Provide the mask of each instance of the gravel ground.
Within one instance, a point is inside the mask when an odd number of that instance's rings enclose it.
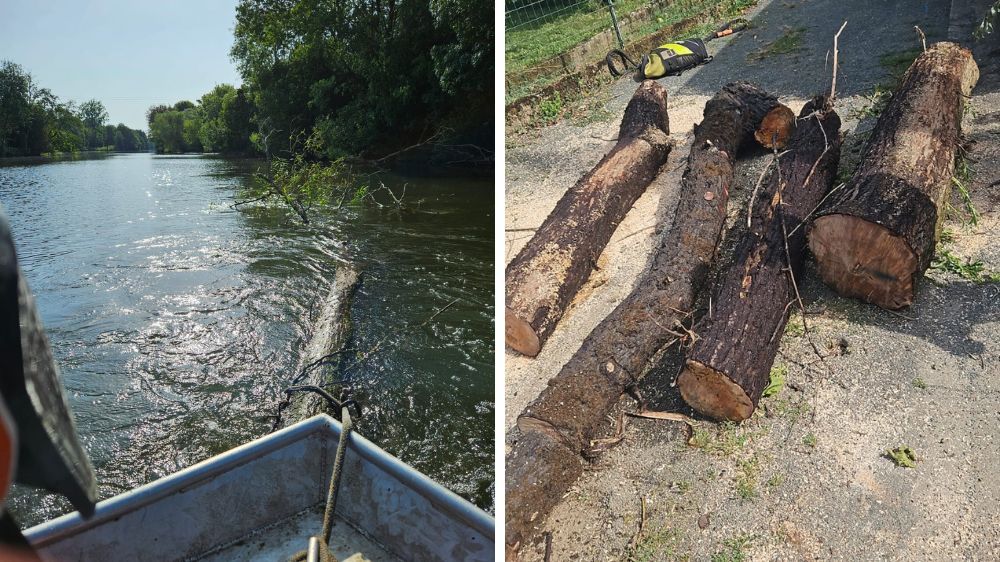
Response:
[[[920,285],[914,306],[899,315],[836,296],[820,282],[810,262],[801,282],[809,327],[808,334],[786,333],[776,364],[787,366],[787,384],[781,392],[764,400],[756,415],[739,426],[697,421],[692,438],[683,424],[629,418],[624,441],[593,464],[543,526],[552,536],[552,560],[644,560],[955,559],[988,560],[1000,558],[1000,377],[1000,286],[935,271]],[[913,26],[919,25],[931,43],[949,36],[965,39],[985,0],[945,1],[906,0],[764,1],[750,13],[755,29],[709,44],[716,60],[682,76],[661,80],[671,93],[670,120],[676,146],[663,174],[637,203],[612,238],[593,275],[541,353],[534,361],[506,352],[506,417],[509,442],[518,436],[512,422],[575,351],[584,337],[634,286],[671,214],[693,124],[698,121],[705,101],[726,82],[743,78],[759,83],[797,111],[808,96],[829,89],[830,69],[825,60],[833,35],[845,18],[850,21],[841,38],[837,104],[850,147],[874,122],[859,116],[873,87],[891,78],[881,57],[917,47]],[[590,124],[561,123],[509,142],[507,157],[506,216],[509,230],[538,226],[561,195],[612,146],[618,119],[636,84],[624,79],[608,87],[604,111]],[[1000,179],[1000,39],[993,37],[974,49],[983,73],[964,124],[970,168],[969,192],[981,219],[970,226],[957,194],[946,225],[954,237],[945,247],[963,260],[981,261],[989,271],[1000,271],[1000,188],[991,184]],[[672,384],[682,357],[674,351],[644,380],[643,391],[654,409],[688,412]],[[731,206],[731,225],[742,223],[748,194],[769,156],[757,152],[741,159]],[[804,29],[800,50],[752,61],[747,58],[789,30]],[[916,468],[899,468],[883,453],[903,444],[917,452]],[[511,259],[532,233],[514,230],[506,235],[507,259]],[[542,560],[545,548],[540,540],[523,548],[523,560]],[[723,244],[723,257],[740,231],[734,227]],[[644,499],[644,530],[636,539]],[[622,400],[621,410],[635,409],[630,400]],[[842,166],[850,164],[852,154],[845,149]]]

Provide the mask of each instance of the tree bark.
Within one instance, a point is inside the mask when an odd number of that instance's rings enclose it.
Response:
[[[866,148],[859,167],[848,184],[820,209],[809,233],[809,246],[816,258],[823,280],[842,295],[859,298],[887,309],[898,309],[912,304],[916,279],[927,269],[933,256],[944,205],[948,198],[965,102],[979,77],[978,68],[969,51],[953,43],[937,43],[918,57],[903,77],[901,85],[880,117]]]
[[[359,273],[348,264],[339,264],[336,270],[333,284],[323,304],[315,325],[315,330],[303,353],[300,370],[310,367],[304,378],[296,384],[317,386],[324,389],[340,376],[341,355],[351,331],[352,326],[349,313],[353,294],[359,282]],[[288,415],[283,418],[285,427],[319,413],[329,412],[329,404],[321,397],[309,391],[291,394]],[[338,417],[340,412],[334,412]]]
[[[734,260],[715,294],[711,312],[700,319],[692,331],[697,334],[677,383],[684,400],[702,414],[721,420],[742,421],[751,415],[769,381],[769,375],[789,313],[796,300],[796,289],[790,272],[799,278],[804,260],[806,237],[802,224],[827,194],[836,176],[840,153],[840,120],[826,97],[820,96],[807,103],[800,113],[796,125],[787,145],[791,152],[782,157],[752,210],[750,228],[737,245]]]
[[[655,176],[670,152],[666,89],[652,80],[643,83],[636,91],[625,111],[616,146],[563,196],[532,238],[506,268],[506,342],[512,349],[529,356],[537,355],[575,295],[588,278],[601,253],[618,225]]]
[[[737,150],[745,141],[752,142],[753,135],[765,115],[778,104],[776,99],[751,83],[739,82],[725,86],[706,106],[702,123],[697,125],[672,224],[661,242],[652,264],[631,294],[591,332],[581,347],[535,401],[521,414],[516,425],[522,434],[507,458],[506,519],[506,541],[514,546],[532,535],[535,527],[555,505],[583,469],[579,453],[584,450],[609,411],[627,388],[634,386],[645,373],[652,358],[676,338],[675,331],[695,302],[696,292],[705,279],[721,236]],[[540,474],[559,474],[560,478],[535,478]]]

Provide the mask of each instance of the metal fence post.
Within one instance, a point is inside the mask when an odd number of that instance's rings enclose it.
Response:
[[[609,6],[611,20],[618,42],[619,48],[624,49],[624,44],[614,6],[614,0],[607,0],[608,8]]]

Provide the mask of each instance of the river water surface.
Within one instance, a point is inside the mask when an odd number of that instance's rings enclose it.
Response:
[[[354,335],[348,345],[358,358],[384,339],[379,351],[348,375],[366,409],[357,430],[383,448],[482,507],[493,509],[493,460],[493,183],[483,180],[372,178],[396,189],[407,183],[403,210],[368,203],[314,214],[314,224],[304,226],[294,213],[279,205],[231,208],[258,163],[201,156],[170,157],[134,154],[38,165],[0,167],[0,201],[8,214],[23,271],[36,298],[83,442],[97,472],[102,499],[173,472],[269,432],[281,391],[292,379],[339,261],[351,261],[363,279],[351,307]],[[65,501],[19,489],[12,499],[13,511],[22,524],[33,524],[67,510]],[[424,321],[455,298],[456,302],[428,323]]]

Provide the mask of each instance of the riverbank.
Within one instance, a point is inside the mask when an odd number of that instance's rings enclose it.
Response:
[[[995,450],[1000,388],[991,377],[1000,363],[999,286],[934,269],[920,286],[915,305],[900,316],[836,296],[819,279],[810,260],[801,285],[811,332],[787,331],[776,364],[787,372],[783,391],[763,401],[759,414],[738,426],[699,421],[690,435],[683,424],[627,417],[622,442],[595,461],[540,528],[537,541],[522,548],[523,561],[544,559],[544,532],[552,533],[551,561],[582,559],[607,560],[869,559],[874,558],[965,559],[1000,555],[1000,537],[992,521],[1000,494],[1000,471],[981,451]],[[513,421],[570,357],[590,330],[630,292],[670,220],[693,129],[709,97],[724,83],[742,78],[757,82],[797,111],[811,94],[828,89],[830,76],[823,62],[832,37],[849,13],[840,54],[837,108],[850,147],[873,125],[873,96],[879,84],[892,79],[893,62],[916,47],[913,25],[919,25],[931,43],[949,36],[949,2],[840,2],[764,0],[750,14],[755,29],[711,44],[713,63],[661,81],[668,89],[671,136],[677,142],[666,169],[633,207],[596,263],[598,268],[535,360],[506,352],[506,424],[508,445],[518,437]],[[588,120],[566,122],[507,140],[507,229],[536,228],[565,191],[612,147],[620,116],[636,85],[625,78],[593,94],[596,106]],[[998,178],[997,80],[995,36],[976,50],[982,73],[963,126],[968,146],[968,190],[980,219],[972,225],[965,204],[956,193],[946,227],[953,237],[944,248],[960,263],[980,263],[988,271],[1000,271],[1000,201],[991,185]],[[683,357],[673,349],[645,380],[641,389],[652,409],[692,414],[672,385]],[[769,156],[758,154],[741,157],[731,191],[729,226],[744,223],[747,199]],[[919,455],[916,469],[898,468],[883,453],[905,444]],[[505,254],[510,261],[532,233],[507,232]],[[613,435],[620,413],[636,409],[631,399],[623,399],[606,429]],[[776,53],[770,46],[798,28],[792,47]],[[826,355],[818,363],[809,339]]]

